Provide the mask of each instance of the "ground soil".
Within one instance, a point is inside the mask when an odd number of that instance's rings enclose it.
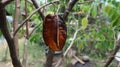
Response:
[[[12,63],[10,62],[0,62],[0,67],[13,67]]]

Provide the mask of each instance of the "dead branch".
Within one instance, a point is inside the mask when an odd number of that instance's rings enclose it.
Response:
[[[85,64],[85,62],[84,62],[76,56],[74,54],[73,56],[74,58],[82,64]]]
[[[53,3],[58,3],[60,1],[53,1],[51,2],[50,2],[40,7],[34,11],[24,20],[23,20],[21,24],[16,30],[13,34],[14,36],[16,34],[21,27],[25,24],[28,19],[29,21],[29,17],[30,18],[39,10]]]
[[[105,62],[104,67],[108,67],[114,58],[115,55],[118,51],[120,47],[120,39],[119,39],[117,44],[113,50],[113,51],[110,55],[106,61],[106,64]]]

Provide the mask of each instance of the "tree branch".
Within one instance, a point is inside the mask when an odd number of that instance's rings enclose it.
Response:
[[[40,8],[39,7],[36,1],[35,0],[31,0],[36,9]],[[42,10],[38,10],[39,15],[41,16],[42,20],[44,20],[44,14],[40,11]]]
[[[35,26],[33,30],[29,33],[29,38],[31,35],[35,30],[36,29],[42,24],[40,23],[36,26]]]
[[[23,67],[27,67],[27,46],[29,42],[29,23],[30,22],[26,21],[26,35],[25,40],[24,47],[23,60],[22,61]],[[25,0],[25,18],[27,18],[28,14],[28,13],[27,0]]]
[[[115,55],[118,51],[120,47],[120,40],[119,38],[118,42],[113,51],[109,57],[104,65],[104,67],[108,67],[114,58]]]
[[[26,39],[29,39],[29,23],[30,22],[26,21]],[[27,18],[28,14],[28,9],[27,4],[27,0],[25,0],[25,18]]]
[[[13,31],[15,31],[17,29],[18,25],[18,21],[20,14],[19,16],[20,12],[20,1],[19,0],[15,0],[15,12],[13,22]],[[15,36],[13,36],[13,37],[15,45],[15,46],[17,57],[19,57],[19,53],[18,40],[18,35],[17,32]]]
[[[21,27],[25,24],[28,19],[29,21],[29,17],[30,18],[39,10],[43,8],[48,5],[55,3],[56,3],[60,2],[58,0],[56,1],[50,2],[40,7],[34,11],[24,20],[23,20],[21,24],[16,30],[13,34],[14,36],[16,34]]]
[[[63,17],[64,21],[66,21],[69,14],[73,7],[77,2],[79,0],[71,0],[73,1],[69,0],[72,2],[70,2],[68,7],[65,11]]]

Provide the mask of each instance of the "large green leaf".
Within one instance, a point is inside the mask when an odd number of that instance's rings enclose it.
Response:
[[[92,16],[95,18],[97,15],[97,6],[95,4],[92,11]]]
[[[88,25],[88,21],[87,17],[86,17],[82,19],[82,24],[81,22],[82,28],[84,31],[86,29]]]
[[[11,15],[13,15],[14,14],[15,6],[13,1],[12,3],[7,5],[5,8],[7,12]]]

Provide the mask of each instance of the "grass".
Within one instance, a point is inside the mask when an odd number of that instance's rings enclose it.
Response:
[[[7,55],[9,55],[8,48],[7,44],[5,40],[4,40],[0,42],[0,61],[3,61],[10,60],[10,56]]]
[[[28,55],[27,59],[28,65],[32,66],[31,65],[34,67],[44,67],[42,66],[45,61],[45,56],[44,52],[45,46],[42,46],[38,44],[33,43],[29,43],[28,46],[28,54],[26,55]],[[21,60],[23,56],[23,50],[24,46],[23,48],[24,44],[23,46],[24,42],[24,40],[23,38],[22,45],[18,46],[20,47],[20,56]]]
[[[45,62],[45,56],[44,52],[45,46],[42,46],[38,44],[33,43],[29,43],[28,46],[28,51],[27,58],[27,62],[29,67],[43,67],[43,63]],[[23,38],[19,40],[19,55],[21,62],[23,58],[24,42],[26,40]],[[5,60],[2,58],[5,56],[5,52],[7,44],[8,43],[2,44],[4,43],[0,43],[0,45],[2,45],[0,48],[0,61],[1,61]],[[8,50],[7,56],[5,61],[11,61],[10,55]]]

